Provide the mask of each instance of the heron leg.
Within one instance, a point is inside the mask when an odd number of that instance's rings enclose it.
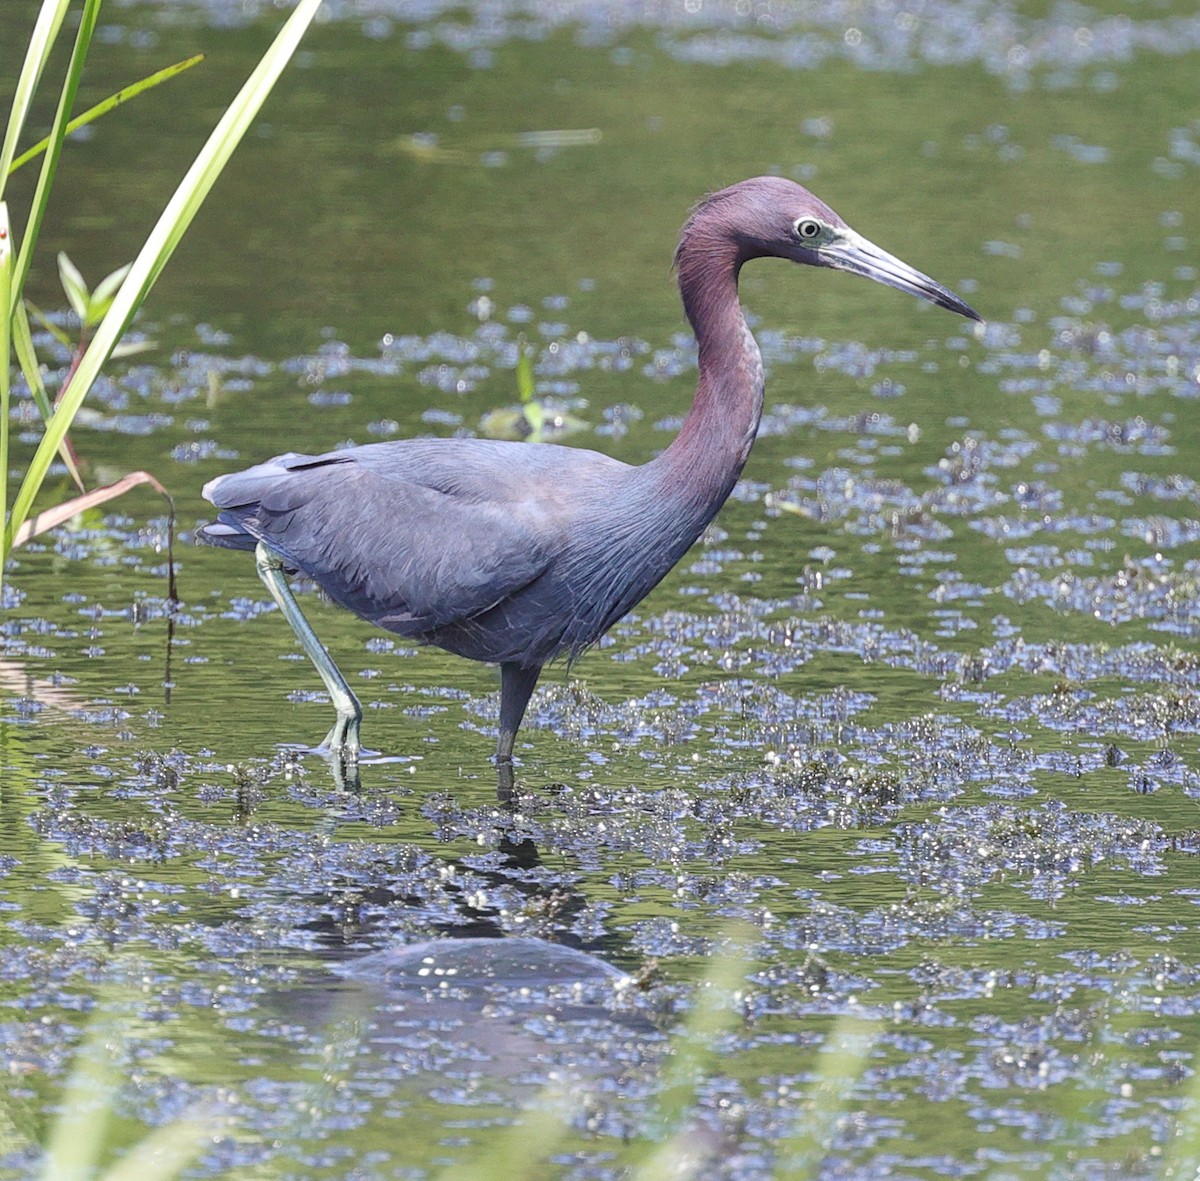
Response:
[[[501,693],[499,731],[495,760],[498,768],[500,792],[511,791],[513,786],[512,759],[516,735],[541,672],[540,666],[530,668],[513,662],[501,663]]]
[[[282,557],[261,541],[255,551],[257,569],[261,579],[284,615],[327,688],[336,711],[335,722],[321,746],[349,761],[357,761],[360,749],[359,729],[362,717],[361,704],[303,614],[287,582]]]

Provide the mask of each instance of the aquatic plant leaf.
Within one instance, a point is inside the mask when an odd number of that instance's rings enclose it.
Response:
[[[99,282],[91,296],[89,308],[89,316],[91,321],[98,322],[109,309],[117,291],[127,275],[132,264],[127,263],[112,272]]]
[[[168,500],[173,516],[173,502],[165,487],[148,472],[139,470],[129,474],[110,484],[99,487],[41,512],[24,522],[13,536],[13,549],[34,537],[64,523],[80,513],[114,499],[139,486],[148,484]]]
[[[535,382],[531,349],[527,348],[524,337],[520,336],[517,343],[518,353],[516,368],[516,376],[519,398],[522,404],[528,405],[533,401],[535,393]]]
[[[47,147],[17,259],[8,309],[11,314],[15,300],[23,290],[48,203],[63,145],[67,126],[100,10],[100,0],[85,0],[71,56],[64,79]]]
[[[480,419],[480,429],[484,436],[488,438],[518,441],[525,439],[529,431],[528,421],[523,412],[513,408],[491,410]]]
[[[9,425],[11,330],[12,318],[5,311],[10,305],[12,281],[12,244],[7,204],[0,200],[0,522],[3,522],[7,506],[8,439]],[[0,551],[0,586],[3,582],[3,551]]]
[[[87,323],[91,297],[81,273],[64,252],[59,252],[57,257],[60,280],[65,294],[72,309],[76,314],[82,325]]]
[[[528,441],[539,442],[544,440],[545,413],[543,407],[537,401],[528,401],[523,407],[525,420],[529,425]]]
[[[29,511],[53,459],[80,405],[220,174],[273,87],[319,7],[321,0],[301,0],[237,96],[233,100],[173,195],[139,253],[85,352],[28,468],[16,496],[0,552],[8,552]]]
[[[171,1181],[180,1176],[199,1154],[216,1129],[217,1121],[201,1104],[168,1123],[157,1128],[127,1151],[121,1160],[100,1176],[99,1181]]]
[[[69,121],[66,127],[67,135],[98,118],[117,106],[174,77],[204,60],[204,54],[197,54],[158,71],[137,82],[123,88]],[[45,151],[50,142],[48,137],[39,141],[14,160],[5,171],[10,175]]]
[[[32,310],[41,323],[47,323],[43,314],[26,301],[19,301],[16,305],[12,319],[13,345],[27,385],[44,421],[48,421],[53,414],[52,404],[42,379],[41,369],[37,358],[27,315],[27,307]],[[69,437],[64,436],[59,449],[59,455],[65,465],[72,480],[81,493],[86,490]],[[68,348],[73,347],[70,338],[63,332],[59,340]],[[56,327],[47,325],[56,335],[62,331]]]
[[[602,131],[598,128],[585,128],[581,129],[558,129],[538,130],[514,133],[513,140],[518,147],[538,149],[554,149],[566,147],[591,146],[599,144],[602,139]]]
[[[26,53],[14,92],[4,139],[0,151],[0,196],[2,196],[18,141],[37,86],[69,4],[69,0],[44,0],[28,43]]]

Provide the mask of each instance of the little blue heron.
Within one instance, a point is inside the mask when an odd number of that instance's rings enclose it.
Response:
[[[219,509],[218,520],[196,530],[204,543],[256,552],[257,571],[325,682],[337,717],[323,745],[345,765],[357,763],[362,706],[303,615],[285,578],[296,570],[310,577],[333,601],[386,630],[471,659],[500,665],[501,687],[497,765],[510,786],[514,739],[543,666],[559,655],[572,662],[647,595],[692,545],[725,502],[741,472],[759,425],[765,388],[761,356],[738,302],[738,276],[744,262],[768,256],[863,275],[977,321],[982,318],[954,293],[866,240],[806,189],[784,178],[759,176],[702,199],[684,225],[674,259],[684,308],[698,343],[699,379],[692,406],[675,440],[653,460],[635,467],[590,450],[469,438],[406,440],[352,447],[319,455],[289,453],[207,483],[202,492]]]

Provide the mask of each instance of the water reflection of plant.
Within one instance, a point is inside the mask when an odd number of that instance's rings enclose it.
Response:
[[[97,1015],[91,1021],[86,1039],[74,1056],[71,1073],[61,1097],[60,1114],[51,1125],[38,1176],[40,1181],[173,1181],[191,1164],[219,1128],[214,1114],[200,1105],[150,1132],[144,1139],[125,1150],[114,1164],[101,1174],[96,1171],[102,1158],[111,1153],[110,1130],[122,1081],[116,1050],[123,1040],[122,1029],[111,1016]]]
[[[597,1150],[624,1181],[698,1181],[728,1174],[720,1166],[740,1151],[744,1134],[763,1135],[746,1127],[746,1114],[714,1118],[711,1088],[726,1072],[761,985],[749,957],[751,930],[727,929],[703,978],[691,988],[685,1016],[670,1038],[651,1088],[627,1099],[635,1113],[620,1143],[597,1117],[614,1098],[591,1093],[586,1085],[551,1084],[508,1121],[480,1121],[464,1159],[439,1168],[413,1155],[401,1122],[394,1142],[411,1151],[394,1161],[404,1175],[419,1169],[436,1181],[550,1181],[570,1175]],[[224,1086],[200,1097],[139,1141],[128,1145],[129,1120],[120,1116],[130,1083],[120,1063],[134,1053],[138,998],[110,994],[97,1005],[60,1097],[59,1113],[46,1132],[39,1181],[167,1181],[195,1171],[197,1157],[221,1141],[260,1134],[239,1124],[233,1091]],[[774,1110],[778,1134],[758,1164],[763,1181],[813,1181],[823,1177],[860,1175],[864,1111],[879,1102],[880,1079],[888,1076],[883,1036],[889,1022],[869,1006],[858,1016],[853,1005],[830,1025],[806,1070],[797,1059],[795,1087],[782,1090]],[[1037,1094],[1040,1114],[1054,1134],[1044,1150],[1045,1176],[1079,1176],[1080,1154],[1111,1119],[1115,1077],[1126,1077],[1105,1044],[1138,1028],[1138,1019],[1112,997],[1098,1008],[1072,1010],[1079,1046],[1059,1057],[1043,1031],[1017,1025],[998,1041],[991,1066],[1019,1089]],[[254,1176],[294,1175],[311,1142],[306,1113],[346,1102],[357,1056],[371,1027],[369,1013],[347,1000],[322,1030],[318,1074],[297,1095],[276,1142],[281,1162],[260,1161]],[[1169,1132],[1146,1153],[1126,1158],[1127,1175],[1157,1180],[1195,1176],[1200,1163],[1200,1073],[1191,1072],[1172,1098]],[[975,1171],[980,1178],[1012,1176],[1001,1163],[989,1167],[984,1156]],[[249,1173],[210,1164],[212,1175],[233,1179]]]
[[[140,484],[149,483],[165,495],[165,489],[147,472],[130,473],[113,484],[86,492],[66,436],[71,423],[104,365],[119,350],[120,340],[284,68],[319,7],[321,0],[302,0],[226,112],[176,190],[134,261],[89,291],[69,261],[59,264],[68,298],[81,320],[81,338],[73,364],[53,406],[43,384],[33,341],[24,289],[67,133],[194,63],[190,60],[152,75],[72,120],[72,110],[99,13],[100,0],[84,0],[50,135],[16,159],[16,147],[45,67],[70,5],[69,0],[43,0],[14,92],[0,154],[0,473],[8,474],[11,371],[14,355],[46,426],[9,508],[6,481],[0,477],[0,582],[7,557],[18,544]],[[41,154],[42,165],[19,249],[3,196],[4,186],[12,170]],[[57,455],[63,461],[82,494],[32,516],[30,512]]]

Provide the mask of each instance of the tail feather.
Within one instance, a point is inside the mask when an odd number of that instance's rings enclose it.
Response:
[[[249,551],[253,551],[257,545],[257,538],[234,524],[218,520],[198,527],[194,532],[195,541],[199,544],[205,544],[218,547]]]
[[[242,471],[218,476],[204,485],[201,494],[221,511],[217,520],[198,527],[193,534],[197,543],[238,550],[253,551],[259,540],[240,523],[236,510],[255,509],[262,496],[277,488],[292,468],[323,459],[289,452]]]

